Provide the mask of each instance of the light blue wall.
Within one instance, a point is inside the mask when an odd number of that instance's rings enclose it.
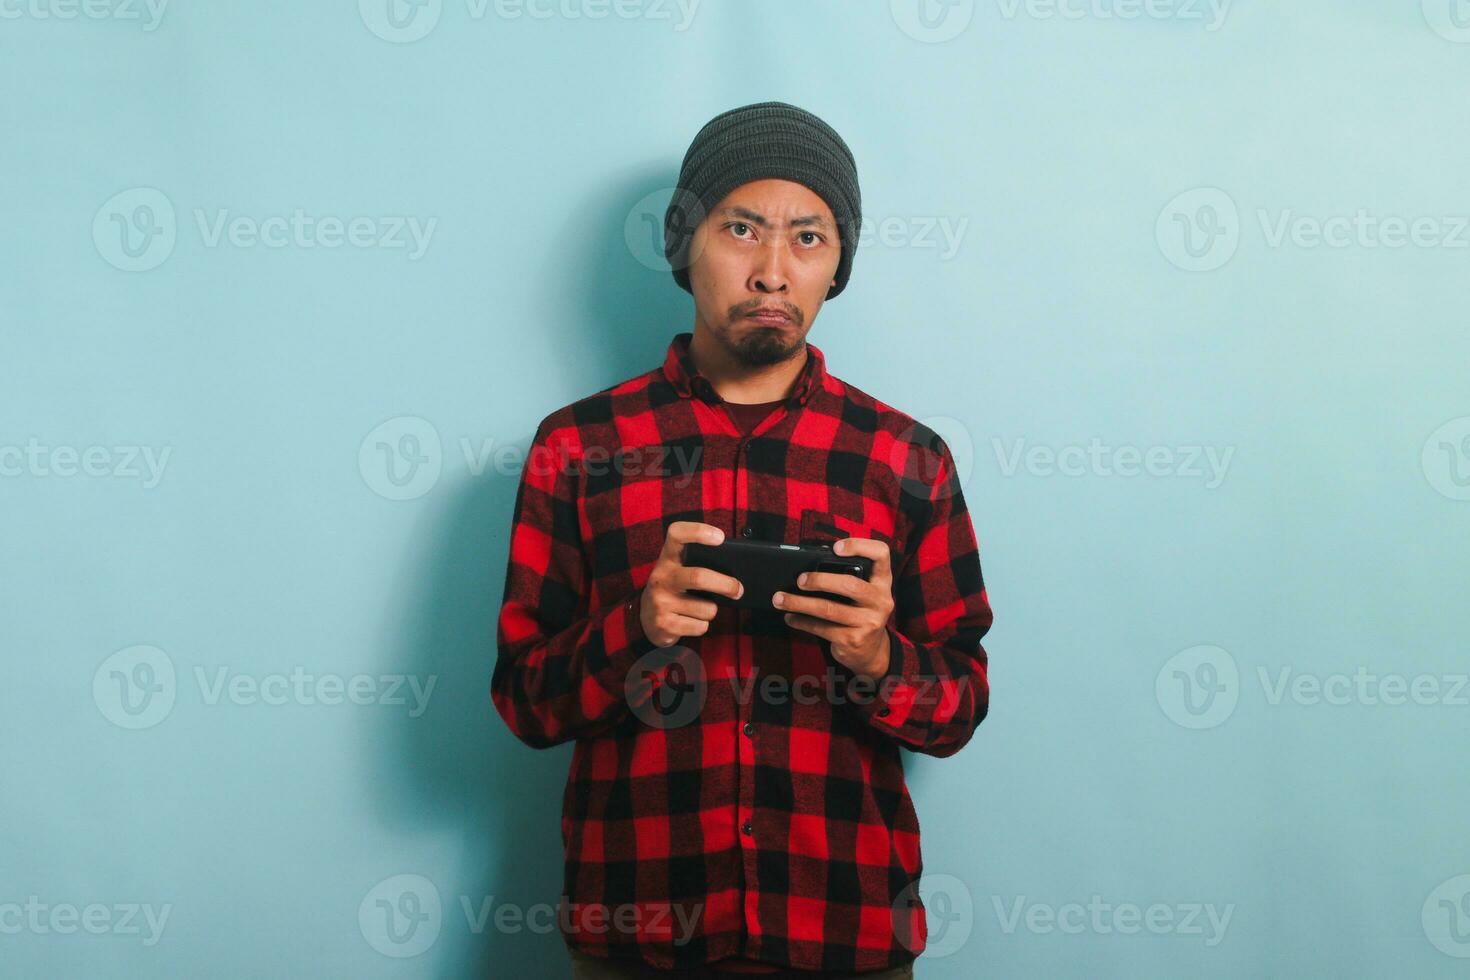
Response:
[[[993,606],[991,715],[961,755],[910,759],[931,905],[953,911],[918,970],[922,977],[1462,977],[1470,951],[1465,604],[1470,516],[1470,342],[1467,337],[1470,9],[1460,0],[1256,1],[964,0],[920,18],[913,2],[564,0],[512,7],[434,0],[401,32],[371,3],[169,3],[152,29],[142,1],[90,0],[93,18],[64,0],[2,0],[0,24],[0,498],[4,761],[0,765],[0,975],[7,977],[433,977],[562,975],[559,937],[493,925],[494,911],[554,902],[560,885],[559,802],[569,748],[536,753],[511,738],[486,695],[520,449],[549,410],[656,364],[670,336],[691,326],[692,302],[652,260],[650,231],[697,126],[722,109],[769,98],[795,102],[827,118],[855,149],[870,227],[846,292],[821,312],[810,336],[838,375],[935,426],[968,466],[966,486]],[[407,947],[385,937],[378,898],[409,893],[442,911]],[[240,236],[298,208],[314,225],[276,248]],[[332,245],[319,219],[364,219],[371,246]],[[330,703],[289,681],[296,670],[313,683],[359,685],[362,703]],[[390,480],[379,444],[428,460],[405,486]],[[383,702],[403,676],[429,689],[427,711]],[[120,248],[119,220],[163,231],[134,257]],[[398,217],[418,222],[419,246],[376,245]],[[150,680],[158,692],[132,715],[117,685]]]

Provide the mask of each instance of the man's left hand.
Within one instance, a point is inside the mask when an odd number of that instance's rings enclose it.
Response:
[[[786,611],[785,620],[789,625],[828,640],[835,659],[856,673],[875,679],[881,678],[889,667],[890,641],[886,626],[894,607],[890,551],[888,544],[875,539],[847,537],[834,542],[833,551],[840,556],[860,555],[874,560],[870,579],[866,581],[854,575],[830,572],[809,572],[801,574],[797,584],[801,589],[842,595],[854,600],[851,605],[824,598],[777,591],[772,603]]]

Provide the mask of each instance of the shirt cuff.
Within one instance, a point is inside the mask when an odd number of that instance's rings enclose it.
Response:
[[[901,726],[908,715],[914,689],[904,680],[916,669],[917,661],[913,645],[892,627],[887,626],[890,647],[888,665],[884,674],[875,679],[864,678],[856,681],[858,689],[847,698],[868,723],[879,729],[891,732]]]
[[[615,626],[617,640],[608,644],[608,649],[621,651],[613,660],[628,669],[641,657],[657,648],[644,631],[641,620],[641,606],[644,589],[640,588],[610,613],[605,623],[604,638],[608,637],[607,626]]]

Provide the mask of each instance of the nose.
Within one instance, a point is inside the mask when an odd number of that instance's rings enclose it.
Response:
[[[785,270],[786,254],[778,244],[772,244],[758,250],[756,264],[752,271],[748,287],[753,291],[764,293],[781,293],[787,291],[789,278]]]

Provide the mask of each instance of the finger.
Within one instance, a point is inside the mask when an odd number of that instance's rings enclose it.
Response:
[[[840,594],[852,597],[863,605],[869,605],[880,593],[872,584],[853,575],[828,572],[806,572],[798,577],[798,587],[807,591],[816,591]]]
[[[785,597],[782,605],[776,608],[821,619],[844,626],[853,626],[861,623],[864,612],[860,607],[852,606],[828,599],[783,592],[779,592],[772,598]]]
[[[674,521],[668,526],[661,558],[670,558],[676,562],[680,561],[680,554],[684,544],[695,542],[719,546],[724,540],[724,531],[717,526],[701,522],[687,521]]]
[[[712,600],[691,596],[675,595],[667,608],[672,613],[705,622],[713,620],[719,611],[719,605]]]
[[[829,641],[834,641],[845,632],[846,627],[820,619],[796,613],[787,613],[784,618],[787,624],[793,628],[813,634]]]
[[[710,627],[709,621],[692,618],[674,613],[658,617],[655,625],[656,631],[664,631],[665,635],[662,639],[658,637],[650,636],[657,646],[668,646],[678,642],[681,638],[702,636]]]
[[[881,587],[891,586],[892,578],[890,549],[887,543],[877,539],[848,537],[838,540],[833,546],[834,554],[841,556],[857,555],[872,559],[874,563],[869,581]]]
[[[718,593],[733,598],[738,598],[743,592],[743,584],[732,576],[701,566],[681,566],[673,571],[670,577],[674,588],[681,591],[693,589]]]

